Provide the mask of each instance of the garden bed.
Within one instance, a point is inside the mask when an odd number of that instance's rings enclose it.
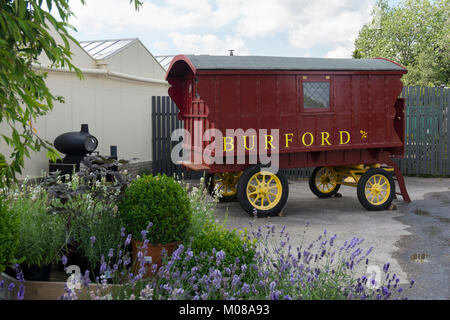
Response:
[[[24,300],[58,300],[64,293],[65,282],[43,281],[26,281],[24,285],[25,285],[25,289]],[[0,274],[0,281],[5,280],[5,288],[9,287],[10,283],[14,283],[15,287],[12,291],[5,289],[0,295],[1,298],[7,300],[17,300],[18,289],[21,284],[18,280],[11,277],[4,273]]]

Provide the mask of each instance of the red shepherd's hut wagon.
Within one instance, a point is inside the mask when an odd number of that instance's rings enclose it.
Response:
[[[250,155],[263,152],[278,156],[280,169],[315,167],[308,181],[312,192],[320,198],[334,196],[341,185],[356,186],[359,202],[369,210],[386,210],[396,196],[394,176],[398,182],[404,200],[409,201],[402,175],[391,158],[404,156],[405,136],[405,100],[398,97],[402,90],[401,76],[408,71],[403,67],[387,59],[340,59],[239,56],[177,55],[172,61],[165,78],[171,85],[169,94],[180,110],[179,117],[184,120],[185,128],[192,135],[184,141],[191,156],[181,164],[192,170],[207,170],[210,182],[222,195],[222,200],[237,199],[245,210],[252,214],[256,210],[259,216],[276,215],[282,210],[288,198],[288,183],[282,173],[268,170],[259,163],[249,163]],[[215,136],[208,138],[216,144],[211,156],[216,160],[212,163],[202,156],[209,145],[208,139],[202,138],[202,134],[211,127],[223,133],[223,142]],[[226,135],[227,129],[243,130],[244,148],[238,149],[239,137]],[[252,132],[266,129],[266,135],[260,136],[260,148],[252,149],[255,145],[255,136]],[[231,158],[245,155],[245,161],[228,161],[231,153]],[[272,132],[278,128],[276,145]]]

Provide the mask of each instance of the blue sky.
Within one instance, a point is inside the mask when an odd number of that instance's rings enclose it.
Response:
[[[126,38],[139,38],[154,55],[172,55],[181,53],[192,54],[216,54],[227,55],[229,49],[234,49],[236,55],[306,56],[319,57],[350,57],[354,40],[362,26],[369,21],[375,0],[153,0],[144,0],[144,4],[139,12],[135,12],[128,0],[88,0],[86,6],[82,6],[76,1],[72,5],[76,17],[70,21],[79,31],[73,34],[78,40],[92,40]],[[399,1],[392,0],[391,4]]]

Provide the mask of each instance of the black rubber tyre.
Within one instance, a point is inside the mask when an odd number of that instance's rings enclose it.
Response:
[[[314,195],[315,194],[318,198],[328,198],[333,196],[337,193],[341,186],[342,185],[338,183],[330,192],[323,192],[317,188],[316,179],[316,177],[318,173],[323,167],[316,167],[312,172],[309,177],[309,185],[310,189]]]
[[[247,195],[248,184],[251,178],[260,171],[264,171],[264,167],[256,165],[248,168],[244,171],[239,180],[237,187],[237,197],[240,204],[243,209],[249,214],[253,216],[255,214],[254,210],[256,209],[256,217],[263,217],[276,216],[280,214],[286,203],[288,198],[289,192],[289,185],[287,180],[285,176],[280,171],[275,175],[278,179],[281,186],[281,195],[278,201],[275,206],[267,210],[264,210],[260,208],[255,208],[251,203]]]
[[[395,183],[390,173],[380,168],[371,168],[366,172],[362,175],[358,182],[357,189],[357,193],[359,201],[363,207],[370,211],[380,211],[385,210],[389,208],[395,195]],[[386,189],[381,189],[386,191],[380,202],[377,194],[377,201],[380,204],[373,203],[374,198],[375,196],[370,189],[368,188],[372,186],[371,183],[375,178],[375,184],[378,177],[387,186]],[[368,198],[372,194],[372,203]]]
[[[214,191],[214,186],[215,188],[213,181],[214,174],[211,174],[207,173],[205,180],[205,185],[208,192],[211,196],[215,196],[213,195]],[[219,197],[219,202],[224,203],[232,202],[236,202],[238,201],[237,196],[237,194],[235,194],[231,196],[227,196],[221,195],[223,196]]]

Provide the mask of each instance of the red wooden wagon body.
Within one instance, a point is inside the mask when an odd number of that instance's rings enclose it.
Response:
[[[280,168],[326,167],[331,168],[338,185],[346,183],[344,178],[352,175],[349,169],[364,170],[354,175],[354,182],[347,182],[356,185],[363,174],[370,168],[384,163],[394,167],[404,198],[408,198],[401,174],[392,161],[392,157],[404,157],[405,103],[399,96],[402,90],[401,76],[408,71],[403,67],[386,59],[341,59],[229,56],[192,56],[178,55],[171,62],[166,78],[171,85],[169,94],[180,110],[179,117],[184,120],[185,127],[194,137],[188,142],[192,154],[191,160],[182,164],[193,170],[207,170],[210,174],[219,173],[241,172],[247,170],[251,164],[221,164],[193,163],[192,159],[203,159],[195,156],[202,153],[209,142],[203,141],[201,133],[210,128],[217,128],[226,136],[226,129],[267,129],[269,136],[272,129],[279,129],[279,144],[274,148],[269,144],[269,153],[279,153]],[[232,147],[235,156],[244,153],[248,155],[251,151],[235,148],[237,141],[225,139],[223,148]],[[251,145],[251,138],[247,137],[247,146]],[[194,127],[196,121],[203,125]]]

